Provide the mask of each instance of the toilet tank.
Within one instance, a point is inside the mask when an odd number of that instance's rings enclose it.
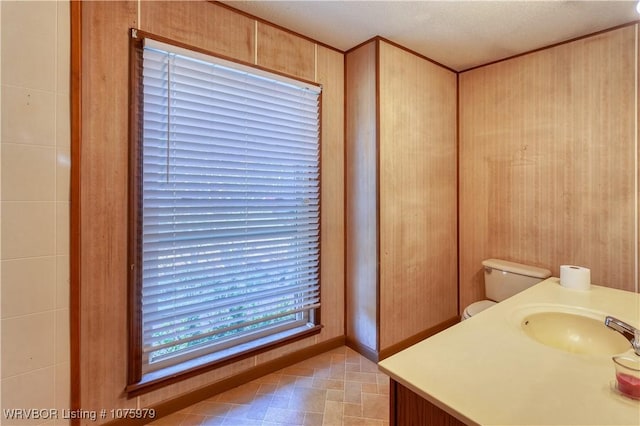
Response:
[[[483,260],[485,283],[486,298],[499,302],[524,290],[551,276],[551,272],[546,269],[517,263],[498,259]]]

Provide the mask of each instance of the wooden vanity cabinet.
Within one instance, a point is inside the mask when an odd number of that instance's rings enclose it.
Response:
[[[445,411],[421,397],[410,389],[391,379],[390,386],[390,426],[463,426],[466,424]]]
[[[347,52],[345,56],[346,80],[346,199],[347,343],[372,360],[382,359],[456,322],[458,318],[457,259],[457,216],[456,121],[457,77],[455,72],[381,38],[375,38]]]

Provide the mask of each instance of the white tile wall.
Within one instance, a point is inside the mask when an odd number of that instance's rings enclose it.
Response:
[[[54,92],[49,92],[5,84],[3,84],[2,99],[2,131],[3,143],[26,144],[55,147],[56,109],[56,97]],[[3,68],[6,68],[4,55],[5,51],[3,45]],[[3,33],[5,28],[3,24]]]
[[[54,310],[57,306],[57,283],[51,277],[57,275],[56,259],[50,256],[4,260],[1,263],[2,301],[1,312],[2,318],[9,318],[41,312]]]
[[[2,74],[3,84],[52,92],[56,91],[56,84],[58,80],[56,63],[57,53],[58,2],[38,1],[31,2],[10,1],[2,3]]]
[[[70,399],[69,390],[69,210],[70,132],[69,91],[70,19],[69,1],[0,1],[0,228],[0,400],[2,408],[43,409],[68,408]],[[9,420],[0,413],[0,425],[69,424],[65,419],[23,421]]]

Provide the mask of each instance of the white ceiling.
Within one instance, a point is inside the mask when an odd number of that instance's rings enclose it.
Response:
[[[375,36],[382,36],[458,71],[473,67],[640,19],[635,9],[636,0],[613,1],[566,1],[562,0],[546,1],[456,1],[406,1],[402,0],[388,1],[357,0],[345,1],[300,0],[296,1],[263,0],[234,0],[221,2],[230,6],[328,45],[345,51]]]

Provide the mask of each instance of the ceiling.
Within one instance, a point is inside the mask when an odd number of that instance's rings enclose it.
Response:
[[[230,6],[338,49],[345,51],[375,36],[382,36],[457,71],[463,70],[640,19],[635,9],[636,0],[613,1],[566,1],[562,0],[546,1],[433,1],[429,0],[417,1],[380,1],[362,0],[340,1],[299,0],[295,1],[261,0],[234,0],[221,2]]]

